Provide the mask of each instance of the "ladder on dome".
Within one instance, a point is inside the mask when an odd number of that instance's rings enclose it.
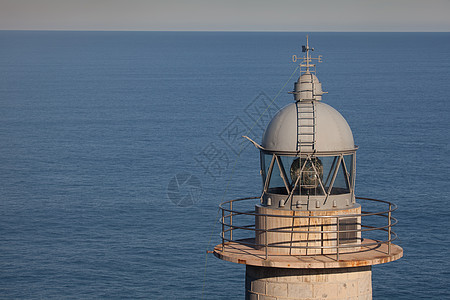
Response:
[[[316,123],[315,104],[313,100],[304,100],[296,102],[297,110],[297,152],[310,151],[315,151],[316,135]]]

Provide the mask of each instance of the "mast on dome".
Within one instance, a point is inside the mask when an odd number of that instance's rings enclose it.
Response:
[[[309,38],[307,34],[306,39],[306,45],[302,45],[302,52],[306,54],[299,58],[295,53],[292,57],[292,61],[295,62],[301,60],[299,64],[300,74],[299,79],[295,83],[294,87],[294,91],[288,93],[294,94],[295,101],[312,100],[322,100],[322,95],[326,93],[322,91],[322,86],[315,74],[316,72],[316,65],[313,61],[322,62],[322,54],[317,57],[311,57],[310,51],[314,51],[314,48],[309,46]]]
[[[309,46],[309,38],[307,34],[306,36],[306,45],[302,45],[302,53],[305,53],[305,55],[300,57],[294,54],[292,57],[292,61],[295,62],[299,60],[301,60],[299,65],[300,69],[300,74],[305,73],[314,72],[315,74],[316,70],[316,64],[311,63],[315,60],[318,62],[322,62],[322,55],[318,55],[318,57],[311,57],[311,55],[310,51],[314,51],[315,49]]]

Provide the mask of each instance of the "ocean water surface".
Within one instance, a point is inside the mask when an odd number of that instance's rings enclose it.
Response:
[[[307,33],[143,32],[64,32],[0,31],[0,218],[0,299],[243,299],[245,267],[219,260],[205,252],[220,242],[217,221],[218,204],[223,200],[260,195],[259,152],[252,146],[242,147],[242,132],[259,142],[271,110],[292,102],[291,90],[297,75],[290,77],[296,66],[291,61],[292,54],[299,54]],[[388,200],[398,204],[396,231],[405,256],[399,261],[373,267],[373,299],[450,299],[450,233],[450,184],[450,33],[311,33],[310,42],[324,61],[316,70],[326,92],[324,101],[341,112],[351,126],[357,146],[357,195]],[[260,120],[261,112],[275,98],[272,108]]]

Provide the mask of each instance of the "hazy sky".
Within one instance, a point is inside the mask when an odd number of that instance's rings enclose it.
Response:
[[[313,0],[307,1],[297,0],[126,0],[0,0],[0,30],[21,29],[46,30],[197,30],[245,30],[320,31],[450,31],[450,0]]]

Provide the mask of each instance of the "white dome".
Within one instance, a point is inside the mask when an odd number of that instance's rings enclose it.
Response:
[[[309,103],[314,105],[314,112],[316,120],[315,125],[315,133],[314,150],[318,152],[339,151],[354,150],[355,148],[352,132],[348,124],[341,114],[329,105],[318,101],[313,101]],[[262,142],[262,146],[265,150],[277,152],[297,152],[298,135],[297,126],[298,122],[297,107],[297,103],[291,103],[280,110],[271,121],[264,132]],[[312,152],[312,147],[301,146],[300,152]]]

